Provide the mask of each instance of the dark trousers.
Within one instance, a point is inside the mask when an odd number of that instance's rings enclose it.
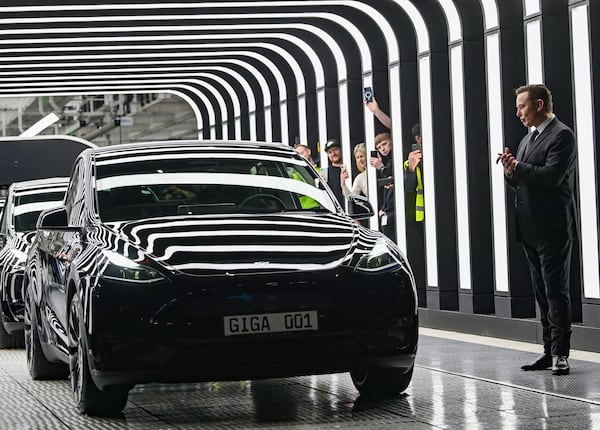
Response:
[[[562,242],[532,245],[534,244],[522,243],[529,266],[534,295],[540,310],[540,315],[543,333],[544,350],[545,354],[568,356],[570,348],[571,324],[571,306],[569,290],[569,282],[572,240],[568,239]]]
[[[407,221],[406,225],[407,239],[407,256],[414,276],[417,289],[418,299],[418,303],[420,307],[427,307],[426,298],[426,276],[425,253],[424,230],[424,222]]]

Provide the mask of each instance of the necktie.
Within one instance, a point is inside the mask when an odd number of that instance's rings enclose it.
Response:
[[[522,158],[525,158],[532,145],[539,133],[537,129],[532,132],[530,137],[526,144],[524,149]]]

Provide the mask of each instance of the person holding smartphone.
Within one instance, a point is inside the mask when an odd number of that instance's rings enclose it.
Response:
[[[376,135],[374,141],[377,151],[372,151],[369,164],[377,170],[377,186],[380,199],[379,209],[380,225],[381,231],[392,240],[396,242],[395,210],[394,189],[394,184],[393,179],[394,175],[392,150],[393,146],[391,137],[389,133],[381,133]]]
[[[425,216],[424,197],[422,151],[422,145],[420,125],[416,123],[412,128],[412,134],[413,142],[408,156],[403,165],[404,171],[404,186],[406,217],[407,251],[408,256],[416,281],[419,306],[426,307],[425,249],[424,238],[424,220]]]
[[[414,141],[412,145],[407,159],[404,163],[404,176],[405,192],[415,193],[415,222],[422,222],[424,219],[424,203],[423,188],[422,165],[422,154],[421,133],[419,124],[415,124],[412,128],[412,134]]]
[[[419,307],[426,307],[425,245],[424,240],[424,215],[423,173],[421,136],[420,125],[415,124],[412,129],[413,142],[407,160],[403,163],[404,171],[404,187],[406,220],[407,252],[409,261],[413,270],[417,287]],[[383,112],[374,97],[368,99],[364,95],[364,104],[384,126],[391,129],[392,123],[390,116]],[[373,154],[373,159],[378,154]]]

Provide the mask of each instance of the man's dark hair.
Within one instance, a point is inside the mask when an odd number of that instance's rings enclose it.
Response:
[[[515,90],[515,95],[527,92],[528,94],[528,99],[535,103],[536,100],[542,100],[544,104],[544,111],[547,113],[551,113],[553,110],[553,106],[552,95],[549,89],[545,85],[541,84],[532,84],[530,85],[525,85],[520,87]]]
[[[413,139],[417,136],[421,136],[421,131],[420,124],[418,123],[414,125],[413,126],[411,130]]]

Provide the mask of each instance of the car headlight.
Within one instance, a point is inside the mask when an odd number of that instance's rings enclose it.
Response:
[[[160,281],[165,279],[161,273],[150,267],[137,263],[122,255],[112,251],[104,251],[105,256],[108,258],[109,262],[103,274],[103,278],[113,279],[123,281],[145,283],[150,283]]]
[[[395,248],[392,243],[388,243],[389,239],[382,237],[377,240],[371,251],[367,254],[361,257],[356,266],[356,270],[359,271],[373,274],[384,271],[394,271],[400,269],[407,270],[410,274],[410,269],[406,260]]]

